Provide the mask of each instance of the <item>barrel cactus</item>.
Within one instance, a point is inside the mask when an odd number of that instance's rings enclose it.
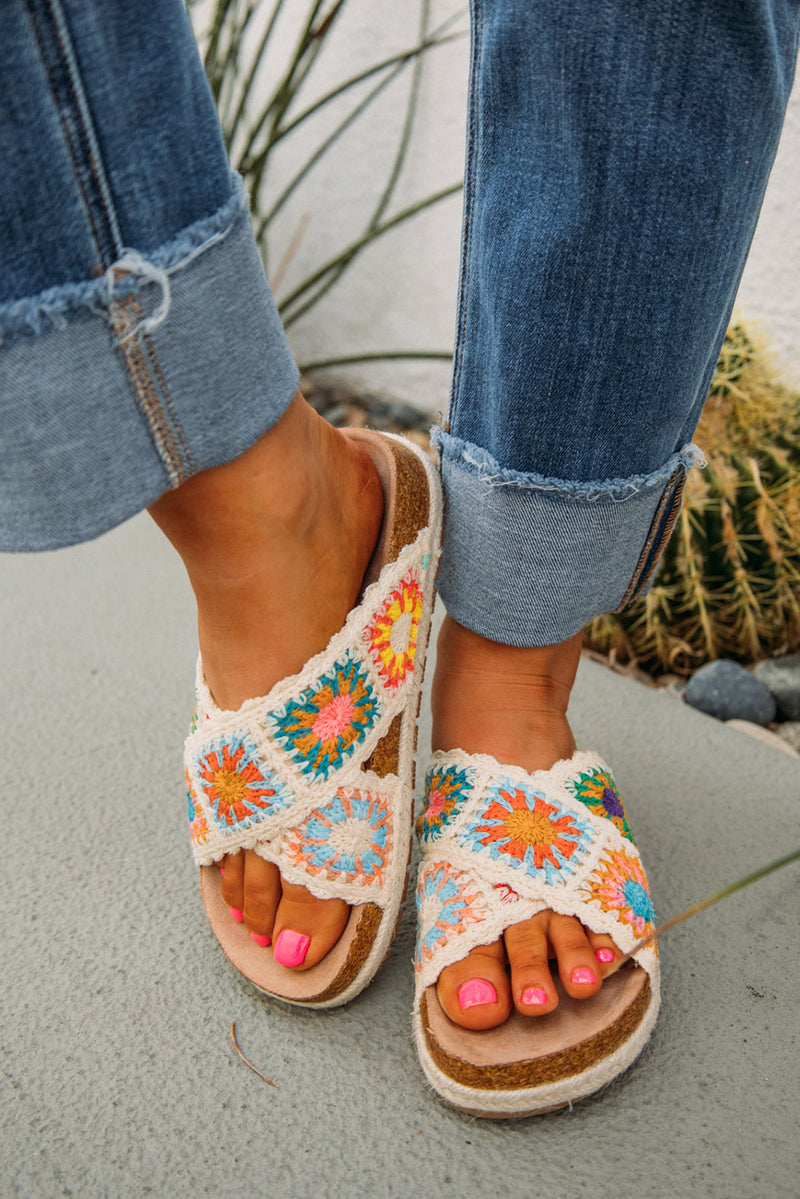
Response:
[[[800,395],[772,379],[764,356],[742,325],[733,325],[728,331],[695,439],[708,455],[708,467],[690,472],[686,487],[684,505],[650,592],[624,612],[596,618],[586,630],[586,644],[654,674],[688,675],[704,662],[721,656],[747,663],[800,648]]]

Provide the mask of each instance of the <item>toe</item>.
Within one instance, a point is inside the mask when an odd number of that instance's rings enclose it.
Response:
[[[594,933],[587,929],[586,934],[598,965],[602,978],[606,975],[622,954],[611,938],[607,935]]]
[[[574,998],[588,998],[599,990],[602,980],[600,965],[583,926],[576,918],[550,913],[548,927],[549,941],[557,959],[560,980],[567,993]]]
[[[320,900],[303,887],[283,881],[281,896],[272,933],[273,955],[280,965],[294,969],[308,969],[322,960],[342,935],[349,917],[349,906],[341,899]]]
[[[231,911],[232,917],[240,923],[243,919],[244,895],[244,853],[240,852],[236,854],[227,855],[223,858],[220,867],[222,878],[222,896]]]
[[[514,1003],[520,1014],[534,1016],[547,1014],[557,1006],[558,997],[548,964],[549,943],[547,930],[548,923],[546,914],[541,913],[529,919],[508,927],[503,934],[511,972],[511,989]]]
[[[500,1025],[506,1020],[512,1008],[510,989],[505,964],[505,950],[501,939],[489,945],[477,947],[458,962],[444,968],[436,984],[438,997],[448,1017],[462,1027],[473,1030],[489,1029]]]
[[[247,850],[239,856],[244,858],[243,916],[245,926],[255,942],[265,947],[270,944],[277,909],[281,895],[281,884],[280,875],[276,866],[266,861],[252,850]],[[226,870],[223,882],[228,877]]]

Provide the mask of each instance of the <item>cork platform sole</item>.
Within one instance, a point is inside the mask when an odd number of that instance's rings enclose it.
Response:
[[[648,974],[633,963],[608,979],[592,1000],[578,1001],[569,997],[557,982],[559,1006],[545,1017],[524,1017],[515,1011],[501,1027],[476,1033],[462,1028],[451,1021],[442,1008],[434,986],[428,987],[422,997],[417,1028],[417,1049],[428,1080],[454,1106],[468,1114],[492,1118],[519,1118],[557,1110],[600,1089],[635,1060],[653,1025],[657,1009]]]

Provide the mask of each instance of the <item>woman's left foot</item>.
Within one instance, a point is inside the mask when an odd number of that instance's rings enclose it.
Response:
[[[490,755],[502,764],[519,766],[528,772],[549,770],[556,762],[572,757],[576,749],[566,712],[580,657],[581,633],[560,645],[538,649],[519,649],[490,642],[446,617],[439,636],[432,697],[434,750]],[[466,1029],[488,1029],[503,1024],[515,1007],[524,1016],[537,1017],[553,1011],[559,1001],[551,970],[551,959],[555,959],[558,977],[565,992],[576,1000],[589,998],[601,988],[603,977],[621,954],[610,937],[589,931],[576,918],[545,911],[525,921],[509,926],[497,941],[470,951],[463,959],[443,969],[437,983],[437,996],[450,1019]]]

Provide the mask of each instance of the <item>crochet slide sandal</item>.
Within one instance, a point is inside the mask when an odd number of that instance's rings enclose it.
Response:
[[[472,948],[495,941],[507,927],[546,909],[578,917],[586,928],[609,935],[624,954],[653,929],[654,914],[642,865],[610,770],[595,753],[583,751],[547,770],[531,774],[485,755],[434,753],[426,781],[428,806],[416,825],[423,848],[417,892],[418,924],[414,1018],[415,1038],[422,1067],[431,1086],[452,1105],[471,1114],[495,1118],[534,1115],[565,1106],[600,1089],[634,1061],[654,1027],[659,1005],[659,963],[654,943],[643,948],[589,999],[573,1000],[556,983],[560,1002],[552,1014],[524,1017],[514,1009],[503,1026],[485,1031],[469,1031],[451,1021],[439,1003],[435,983],[444,967],[463,958]]]
[[[211,927],[230,962],[262,991],[289,1002],[320,1009],[346,1003],[363,989],[383,964],[395,933],[406,888],[413,813],[413,770],[418,710],[441,536],[442,504],[438,472],[424,452],[401,437],[364,430],[345,431],[372,456],[384,489],[384,519],[359,603],[324,651],[311,658],[299,673],[279,682],[266,696],[246,701],[236,712],[216,707],[198,661],[195,713],[185,748],[185,769],[193,852],[200,871],[201,893]],[[235,922],[222,896],[218,863],[224,855],[248,848],[279,867],[283,879],[303,885],[319,898],[339,897],[352,906],[344,934],[321,962],[305,971],[292,971],[275,962],[271,949],[257,946],[243,925]]]

